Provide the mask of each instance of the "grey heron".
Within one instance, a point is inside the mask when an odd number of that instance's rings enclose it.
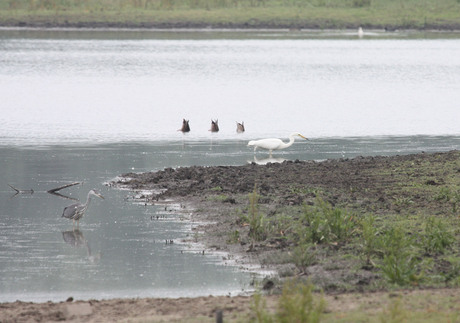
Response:
[[[77,226],[79,225],[79,221],[84,215],[91,201],[91,195],[94,195],[102,199],[104,199],[104,198],[100,193],[93,189],[89,191],[87,195],[87,199],[85,204],[77,203],[71,205],[64,208],[62,216],[63,217],[74,220],[72,221],[74,225],[76,220],[77,222]]]

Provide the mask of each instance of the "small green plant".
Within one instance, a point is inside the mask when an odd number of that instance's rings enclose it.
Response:
[[[387,309],[382,312],[380,316],[380,319],[382,323],[396,323],[405,322],[405,320],[408,316],[406,311],[403,307],[402,301],[401,297],[398,297],[392,301],[388,304]]]
[[[407,235],[403,229],[401,223],[395,223],[390,225],[390,227],[385,230],[382,235],[382,240],[381,245],[383,254],[397,254],[407,250],[413,245],[414,239],[413,237]]]
[[[402,286],[410,284],[410,283],[415,284],[420,280],[419,271],[419,266],[420,262],[413,251],[414,239],[406,234],[403,230],[400,225],[393,225],[382,237],[383,259],[382,263],[378,266],[389,282]]]
[[[293,280],[290,280],[284,285],[283,290],[278,302],[277,308],[275,313],[269,313],[266,308],[266,302],[260,294],[255,294],[253,300],[254,322],[263,323],[275,322],[286,323],[296,322],[301,323],[319,323],[325,309],[326,305],[323,295],[316,301],[313,292],[314,286],[310,283],[298,283]]]
[[[262,323],[270,323],[274,322],[274,318],[272,316],[266,309],[266,301],[260,293],[255,293],[253,296],[252,313],[253,311],[253,322]]]
[[[350,215],[344,210],[340,208],[334,208],[329,204],[323,205],[323,211],[327,218],[330,229],[330,231],[334,237],[334,241],[347,241],[350,237],[354,229],[355,225],[354,221],[352,216]]]
[[[316,252],[314,248],[314,246],[315,245],[303,243],[305,244],[300,244],[293,249],[292,254],[292,260],[296,266],[301,272],[301,273],[305,273],[306,268],[316,263]]]
[[[416,284],[420,278],[419,279],[418,272],[418,266],[419,261],[412,255],[408,253],[402,253],[398,254],[389,254],[384,256],[383,263],[379,266],[383,273],[390,283],[393,283],[398,285],[403,286],[407,285],[411,283]]]
[[[240,238],[240,234],[238,230],[236,230],[230,233],[228,238],[227,241],[228,244],[235,244],[239,242]]]
[[[361,220],[360,224],[362,232],[361,236],[363,252],[365,259],[365,265],[368,266],[372,265],[374,267],[375,265],[371,258],[373,256],[378,254],[380,244],[380,240],[378,235],[379,231],[375,225],[375,217],[372,215],[370,215]]]
[[[395,197],[394,205],[400,208],[403,208],[408,206],[414,203],[410,198],[404,197],[397,197],[396,199]]]
[[[450,195],[451,193],[449,188],[447,187],[441,187],[438,193],[434,196],[434,200],[439,201],[449,201],[450,199]]]
[[[449,271],[443,274],[444,281],[446,285],[451,284],[455,286],[459,286],[460,284],[460,258],[451,256],[453,257],[446,258],[451,265]]]
[[[308,195],[310,194],[316,196],[320,194],[321,193],[321,189],[317,188],[303,187],[290,186],[290,190],[292,194],[304,195]]]
[[[304,211],[304,215],[299,224],[296,228],[296,232],[299,237],[300,243],[321,243],[329,240],[330,233],[330,229],[328,225],[327,220],[315,209],[305,206]]]
[[[229,198],[229,196],[225,194],[219,194],[215,195],[210,195],[208,198],[208,200],[218,202],[224,202],[228,200]]]
[[[444,253],[445,249],[451,247],[455,240],[454,236],[452,234],[443,220],[435,217],[431,216],[426,219],[425,224],[424,232],[422,240],[423,247],[426,253]]]
[[[298,226],[297,233],[301,241],[312,243],[333,242],[343,242],[349,239],[354,229],[355,225],[353,217],[344,210],[340,208],[334,208],[331,204],[326,202],[321,198],[317,198],[315,202],[314,206],[304,206],[304,214],[301,220],[301,225]]]
[[[460,190],[457,190],[452,193],[451,201],[452,205],[452,211],[454,214],[457,213],[458,209],[458,205],[460,204]]]
[[[458,209],[458,205],[460,204],[460,190],[458,189],[451,188],[447,187],[442,187],[438,193],[434,196],[434,200],[439,201],[450,203],[452,206],[452,211],[454,214],[457,213]]]
[[[325,302],[323,297],[321,296],[318,302],[314,301],[313,291],[314,287],[311,283],[301,284],[297,284],[291,279],[283,289],[283,292],[280,298],[276,316],[278,320],[276,321],[283,323],[297,322],[314,323],[319,322],[325,308]]]
[[[266,224],[266,220],[264,216],[259,212],[259,206],[258,202],[259,196],[257,193],[257,188],[255,184],[253,192],[249,194],[249,199],[248,216],[242,216],[242,220],[249,224],[249,237],[251,237],[253,241],[261,241],[265,239],[267,235]]]

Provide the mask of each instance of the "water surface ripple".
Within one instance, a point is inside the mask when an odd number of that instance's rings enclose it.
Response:
[[[331,158],[350,158],[361,155],[390,155],[460,149],[459,111],[460,93],[460,43],[457,38],[427,38],[397,34],[374,33],[358,39],[355,34],[321,34],[266,32],[233,33],[229,32],[87,31],[12,30],[0,29],[0,86],[2,97],[0,122],[0,302],[19,300],[64,300],[71,295],[78,299],[146,296],[171,297],[236,293],[250,289],[253,275],[232,266],[222,266],[222,255],[203,255],[199,247],[191,248],[179,241],[193,235],[190,215],[176,206],[149,206],[132,202],[133,193],[109,188],[104,183],[123,173],[153,171],[167,167],[237,165],[299,159],[320,160]],[[64,207],[76,201],[45,193],[49,189],[72,182],[83,183],[60,191],[66,196],[84,201],[90,188],[100,189],[106,200],[93,200],[77,231],[70,220],[60,218]],[[293,131],[302,132],[310,141],[300,141],[271,158],[264,152],[254,153],[247,145],[248,140],[266,137],[285,137]],[[191,132],[185,135],[178,131],[184,118],[190,119]],[[220,133],[209,133],[211,119],[219,119]],[[7,184],[22,189],[34,189],[34,194],[16,194]],[[236,134],[236,121],[245,123],[246,133]]]

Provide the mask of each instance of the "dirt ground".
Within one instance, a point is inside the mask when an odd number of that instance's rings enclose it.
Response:
[[[257,265],[286,276],[299,274],[292,262],[278,263],[269,259],[278,257],[287,250],[282,241],[271,239],[255,243],[247,240],[248,228],[241,220],[241,216],[248,213],[248,194],[257,190],[260,210],[268,216],[289,210],[296,212],[304,205],[312,205],[319,194],[332,205],[345,206],[353,212],[361,213],[372,212],[378,216],[384,217],[391,213],[412,214],[435,214],[452,213],[450,204],[441,202],[429,197],[443,187],[458,183],[460,175],[460,151],[441,153],[386,157],[362,157],[322,161],[290,161],[280,164],[208,167],[169,168],[159,172],[138,174],[132,173],[124,174],[119,181],[108,185],[127,188],[136,193],[136,198],[148,204],[163,203],[166,199],[178,203],[192,215],[192,220],[205,223],[197,228],[197,234],[190,238],[205,244],[209,250],[225,251],[243,265]],[[225,322],[246,321],[251,310],[252,296],[220,297],[205,297],[170,299],[122,299],[60,302],[39,304],[20,302],[0,304],[0,322],[39,322],[58,321],[83,322],[216,322],[216,313],[222,311]],[[379,278],[375,271],[365,269],[351,270],[346,263],[335,264],[334,269],[324,261],[322,266],[317,265],[302,274],[312,278],[313,283],[325,291],[327,313],[344,313],[358,309],[370,312],[380,310],[397,294],[428,300],[427,308],[436,305],[436,299],[453,299],[455,304],[460,304],[460,288],[419,289],[390,292],[368,287]],[[274,308],[278,295],[267,295],[267,308]],[[229,242],[229,235],[237,230],[240,234],[235,241]],[[271,279],[266,290],[271,290]],[[331,262],[337,262],[337,258],[331,257]]]
[[[220,311],[224,322],[247,322],[251,317],[251,308],[254,300],[249,296],[239,296],[233,297],[225,296],[169,299],[150,298],[136,299],[121,299],[38,303],[16,302],[0,304],[0,322],[4,323],[17,322],[54,322],[58,321],[75,322],[182,322],[216,322],[216,317]],[[406,300],[405,307],[412,311],[423,311],[423,316],[435,316],[437,322],[458,322],[444,317],[443,313],[455,311],[460,319],[460,289],[438,289],[436,290],[417,290],[393,292],[351,293],[331,295],[324,295],[326,306],[326,322],[337,322],[340,318],[344,322],[355,322],[352,313],[357,311],[366,313],[367,317],[377,317],[377,322],[384,322],[380,318],[393,300],[402,297]],[[265,297],[267,308],[274,310],[277,305],[278,296],[271,295]],[[351,317],[347,320],[343,320],[344,317]]]

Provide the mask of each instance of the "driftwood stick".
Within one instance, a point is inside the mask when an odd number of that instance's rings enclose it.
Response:
[[[18,193],[20,192],[20,190],[15,188],[14,186],[13,188],[13,186],[9,184],[7,185]]]
[[[27,190],[21,190],[16,188],[9,184],[6,184],[15,191],[16,191],[16,194],[22,193],[23,194],[33,194],[34,192],[34,190],[33,189]]]
[[[79,182],[75,182],[73,183],[67,184],[63,186],[58,187],[47,191],[47,193],[54,194],[52,193],[56,193],[62,189],[66,188],[80,184],[82,183]]]

